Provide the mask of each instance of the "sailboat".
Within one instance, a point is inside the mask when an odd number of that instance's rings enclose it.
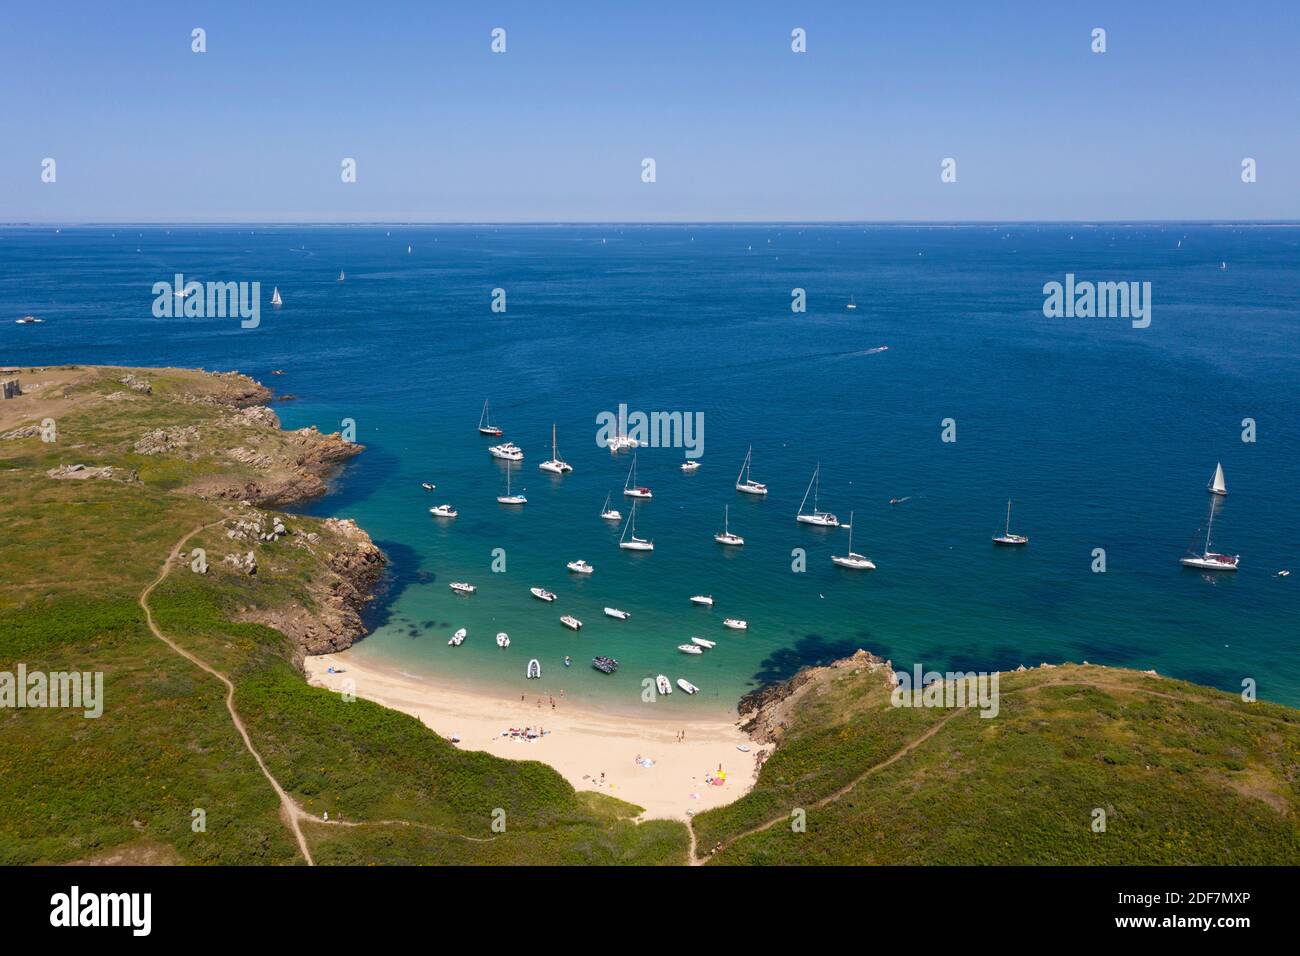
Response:
[[[274,287],[272,297],[270,301],[272,306],[277,308],[282,306],[282,299],[278,290],[278,287]]]
[[[839,526],[839,520],[833,513],[820,511],[818,499],[820,463],[818,463],[796,517],[799,522],[825,527],[835,527]],[[804,508],[807,498],[810,493],[814,496],[814,509],[805,515]]]
[[[739,473],[735,487],[737,491],[758,496],[766,496],[768,492],[767,485],[753,481],[750,473],[752,458],[752,446],[750,446]]]
[[[1218,463],[1213,477],[1211,483],[1207,486],[1207,490],[1216,495],[1221,496],[1226,496],[1227,492],[1223,469],[1221,463]]]
[[[852,569],[865,570],[874,570],[877,566],[865,556],[853,551],[853,536],[854,512],[851,510],[849,526],[849,547],[848,554],[843,556],[832,555],[832,562],[839,566]]]
[[[337,282],[342,283],[345,281],[345,274],[343,270],[341,270],[338,277]]]
[[[627,550],[652,551],[654,547],[653,541],[637,537],[635,531],[635,503],[634,503],[622,536],[619,543],[619,547]]]
[[[495,426],[491,423],[489,405],[488,400],[485,400],[478,427],[478,431],[482,435],[494,437],[501,437],[504,433],[499,427]]]
[[[995,544],[1005,546],[1020,546],[1027,545],[1029,540],[1027,536],[1011,533],[1009,530],[1009,524],[1011,509],[1011,500],[1008,501],[1006,523],[1003,534],[994,536],[992,539]]]
[[[557,451],[556,434],[556,427],[553,423],[552,450],[552,459],[539,464],[539,469],[556,474],[565,474],[573,471],[573,467],[560,458]]]
[[[502,504],[511,505],[521,505],[526,504],[527,500],[525,496],[521,494],[512,494],[510,484],[513,469],[511,465],[507,464],[507,491],[506,495],[497,497],[497,501]]]
[[[1204,570],[1221,571],[1238,571],[1239,556],[1222,554],[1211,551],[1211,540],[1213,521],[1218,504],[1217,499],[1211,499],[1205,542],[1203,549],[1199,554],[1189,549],[1189,553],[1179,560],[1183,566]]]
[[[652,492],[648,487],[636,485],[635,481],[636,469],[636,456],[634,452],[633,461],[625,484],[624,495],[628,497],[646,499],[652,498]]]
[[[851,295],[848,303],[846,306],[846,310],[856,310],[857,307],[853,296]]]
[[[728,546],[743,546],[745,540],[741,536],[734,534],[729,531],[729,505],[724,507],[724,531],[714,535],[714,540],[719,543]]]
[[[609,508],[610,498],[612,493],[607,493],[607,499],[602,509],[601,516],[604,520],[618,521],[622,521],[622,514],[616,509]]]

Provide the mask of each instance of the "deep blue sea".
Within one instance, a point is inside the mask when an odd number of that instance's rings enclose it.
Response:
[[[1261,697],[1300,705],[1300,395],[1300,227],[1196,224],[898,225],[697,225],[0,228],[0,364],[105,363],[239,369],[297,399],[274,406],[286,425],[336,430],[349,418],[367,448],[313,512],[355,517],[392,558],[392,583],[359,650],[421,675],[635,706],[645,675],[685,676],[703,689],[693,701],[675,693],[670,708],[730,708],[746,689],[862,647],[910,668],[991,669],[1073,660],[1143,668],[1232,690],[1253,678]],[[621,491],[630,461],[596,446],[597,416],[625,402],[630,410],[703,413],[703,467],[685,476],[682,448],[641,449],[637,471],[655,498],[638,509],[638,532],[657,544],[648,556],[618,550],[619,529],[597,517],[607,491],[626,515]],[[261,281],[264,307],[260,328],[244,330],[235,319],[154,319],[151,286],[179,272],[196,281]],[[1045,319],[1043,284],[1069,273],[1092,281],[1150,281],[1153,304],[1149,329],[1118,318]],[[1237,575],[1206,576],[1177,564],[1208,514],[1207,482],[1221,460],[1230,492],[1215,518],[1215,548],[1242,556]],[[854,547],[879,565],[869,574],[835,568],[829,555],[847,550],[847,533],[799,526],[793,517],[819,460],[822,507],[855,518]],[[506,434],[527,453],[514,482],[530,499],[522,510],[498,506],[505,473],[475,429],[485,397]],[[739,495],[732,486],[749,445],[766,500]],[[541,473],[553,422],[573,474],[559,479]],[[1014,498],[1013,529],[1032,538],[1024,550],[991,546]],[[727,504],[744,549],[724,550],[712,540]],[[719,641],[698,659],[675,651],[692,634]],[[437,523],[426,509],[447,500],[461,511],[458,521]],[[589,669],[595,653],[623,662],[612,678]],[[565,563],[581,556],[597,568],[588,580],[567,573]],[[807,313],[791,313],[791,289],[806,289]],[[528,658],[542,660],[543,681],[523,680]],[[528,596],[532,584],[560,595],[550,606]],[[447,590],[453,579],[479,585],[469,599]],[[720,627],[728,615],[751,621],[744,635]],[[601,615],[605,604],[633,612],[622,624]],[[491,312],[492,289],[506,290],[507,312]],[[578,635],[558,624],[565,612],[586,622]],[[687,602],[700,591],[716,597],[713,611]],[[807,571],[792,571],[792,549],[805,549]],[[945,418],[956,420],[956,442],[940,441]],[[471,637],[457,650],[446,639],[463,625]],[[1255,419],[1256,441],[1242,442],[1244,418]],[[506,572],[491,571],[496,548],[505,550]],[[285,300],[279,311],[265,306],[275,285]],[[1106,572],[1093,572],[1095,548],[1105,549]],[[45,319],[43,326],[14,325],[27,312]],[[503,652],[492,637],[504,629],[514,642]]]

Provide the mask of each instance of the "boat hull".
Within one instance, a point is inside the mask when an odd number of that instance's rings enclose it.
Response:
[[[1234,572],[1238,570],[1239,559],[1235,556],[1188,556],[1179,560],[1183,566],[1201,570],[1205,570],[1225,572]]]

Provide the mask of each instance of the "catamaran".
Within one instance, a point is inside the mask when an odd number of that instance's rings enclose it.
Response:
[[[744,542],[743,537],[730,532],[729,529],[729,505],[724,507],[724,531],[714,535],[714,540],[719,543],[726,546],[743,546]]]
[[[630,512],[628,521],[625,525],[623,533],[619,543],[619,547],[627,550],[652,551],[654,547],[653,541],[637,537],[635,531],[635,501]]]
[[[652,498],[652,492],[648,487],[636,485],[636,456],[634,452],[633,461],[625,484],[624,495],[628,497],[646,499]]]
[[[552,450],[552,459],[539,464],[539,469],[556,474],[565,474],[573,471],[573,467],[559,457],[557,449],[556,436],[556,427],[553,423]]]
[[[479,433],[486,436],[497,437],[501,437],[503,433],[502,429],[496,426],[491,423],[489,405],[488,400],[485,400],[478,427]]]
[[[735,487],[737,491],[758,496],[766,496],[769,491],[766,485],[752,480],[750,473],[752,456],[752,446],[750,446],[737,479]]]
[[[1211,551],[1211,538],[1213,522],[1216,510],[1217,500],[1211,499],[1210,509],[1204,546],[1200,553],[1196,553],[1189,548],[1189,553],[1179,560],[1183,566],[1205,570],[1218,571],[1238,571],[1239,556],[1222,554]]]
[[[508,461],[522,461],[524,456],[521,448],[512,442],[506,442],[499,445],[490,446],[488,450],[491,455],[496,458]]]
[[[511,473],[513,469],[510,465],[507,465],[507,493],[502,496],[497,496],[497,501],[502,504],[511,505],[522,505],[527,503],[527,498],[521,494],[513,494],[510,487],[511,481]]]
[[[1221,496],[1227,496],[1227,491],[1222,464],[1218,463],[1213,477],[1211,483],[1207,486],[1207,490],[1216,495]]]
[[[602,509],[601,516],[604,520],[618,521],[622,521],[622,514],[616,509],[609,508],[610,498],[613,493],[608,493],[605,504]]]
[[[869,570],[874,570],[877,566],[866,557],[853,551],[853,528],[855,512],[851,511],[849,527],[849,547],[848,554],[843,556],[832,555],[832,562],[836,565],[852,569]]]
[[[1007,507],[1006,523],[1003,534],[994,536],[992,539],[995,544],[1003,546],[1022,546],[1027,545],[1029,540],[1027,536],[1011,533],[1009,530],[1009,522],[1011,510],[1011,502],[1009,499]]]
[[[579,559],[574,561],[568,562],[566,566],[569,571],[581,574],[592,574],[594,571],[594,567],[584,560]]]
[[[796,517],[799,522],[825,527],[839,527],[839,519],[833,514],[819,510],[819,481],[820,463],[818,463]],[[805,515],[804,508],[807,498],[810,493],[814,496],[814,509]]]

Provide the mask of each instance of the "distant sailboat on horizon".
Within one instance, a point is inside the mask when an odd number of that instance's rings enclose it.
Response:
[[[345,280],[345,274],[343,270],[341,270],[338,277],[337,282],[342,284]]]
[[[270,302],[272,306],[277,308],[282,306],[282,299],[278,290],[278,287],[274,287],[272,296]]]

